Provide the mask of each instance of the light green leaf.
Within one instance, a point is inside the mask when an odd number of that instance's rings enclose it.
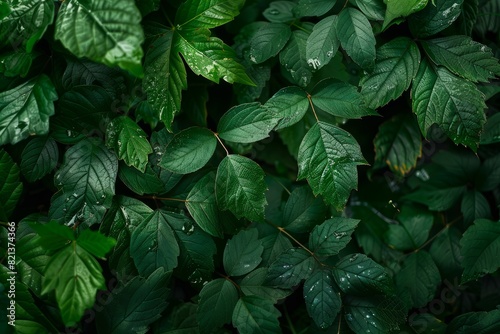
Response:
[[[333,79],[324,79],[314,87],[311,98],[314,105],[324,111],[334,116],[352,119],[353,118],[360,118],[364,116],[375,115],[379,115],[367,107],[362,95],[358,91],[356,87],[344,82],[339,82]]]
[[[297,5],[294,9],[294,13],[299,17],[312,16],[321,16],[327,13],[336,4],[336,0],[299,0]]]
[[[63,164],[55,175],[54,182],[61,190],[60,194],[63,206],[66,210],[64,213],[65,221],[72,224],[77,223],[79,214],[86,210],[94,211],[104,213],[103,210],[110,207],[112,199],[115,193],[115,185],[118,168],[118,164],[116,156],[107,149],[99,138],[89,138],[79,142],[66,151]],[[102,217],[100,213],[98,216],[94,216],[85,223],[88,225],[99,222]]]
[[[363,77],[360,82],[361,88],[361,92],[364,96],[368,106],[374,109],[385,105],[401,96],[409,87],[418,70],[421,58],[418,46],[411,39],[404,37],[400,37],[392,40],[380,47],[377,51],[377,58],[374,70],[368,75]]]
[[[372,69],[375,63],[376,54],[375,45],[376,43],[372,28],[368,20],[365,15],[356,9],[352,8],[344,8],[340,13],[338,17],[337,28],[337,33],[342,47],[352,59],[353,61],[364,69]]]
[[[197,314],[197,318],[200,330],[204,333],[209,333],[214,330],[231,321],[233,311],[238,301],[238,292],[234,284],[228,280],[220,278],[212,281],[205,285],[200,292],[200,299]]]
[[[337,24],[338,18],[336,15],[332,15],[325,18],[315,24],[312,32],[307,39],[306,48],[306,56],[308,64],[314,68],[312,69],[318,70],[329,62],[337,52],[340,45],[337,34]]]
[[[127,332],[139,333],[147,331],[150,324],[161,317],[161,312],[166,308],[167,304],[169,274],[164,272],[161,267],[146,277],[136,276],[131,279],[126,285],[115,288],[103,308],[96,315],[96,321],[98,333],[103,334],[117,334]]]
[[[473,333],[482,334],[495,333],[500,331],[500,323],[498,320],[500,317],[500,310],[496,309],[488,312],[470,312],[463,314],[459,315],[452,320],[449,324],[447,328],[447,333],[462,334]]]
[[[433,224],[434,218],[431,213],[421,208],[405,205],[401,210],[397,217],[400,224],[389,224],[385,237],[390,247],[403,251],[416,250],[426,242]]]
[[[186,0],[179,8],[176,13],[175,22],[176,28],[179,30],[206,28],[214,28],[222,25],[232,20],[239,14],[239,10],[243,5],[245,1],[239,0],[230,1],[224,0],[207,0],[203,1],[191,0]]]
[[[278,319],[281,315],[270,300],[257,296],[243,296],[238,301],[234,309],[232,316],[232,323],[237,328],[239,333],[244,334],[250,334],[259,333],[263,334],[270,333],[281,333],[280,323],[279,323]]]
[[[382,28],[383,30],[388,27],[391,22],[395,19],[401,17],[405,17],[410,15],[423,9],[427,4],[429,0],[386,0],[384,1],[387,5],[384,22]]]
[[[275,303],[279,300],[284,298],[292,292],[289,290],[285,290],[269,286],[266,282],[266,280],[268,273],[268,268],[264,267],[259,267],[251,272],[240,281],[239,285],[242,292],[247,296],[255,295],[266,299],[271,300]]]
[[[294,19],[294,13],[293,11],[297,4],[291,1],[272,1],[262,14],[268,21],[275,23],[283,23],[292,22]]]
[[[221,118],[217,127],[220,138],[229,141],[239,143],[252,143],[268,137],[270,132],[276,125],[280,121],[281,117],[271,112],[266,108],[256,101],[252,103],[240,104],[228,110]]]
[[[18,165],[14,163],[14,162],[8,153],[4,150],[0,148],[0,174],[2,177],[0,180],[0,220],[7,221],[14,210],[22,194],[23,186],[22,182],[20,180],[20,171]]]
[[[318,270],[304,282],[303,292],[307,311],[318,327],[324,329],[332,325],[341,309],[342,302],[340,294],[334,286],[334,283],[330,273],[326,270]]]
[[[153,152],[151,145],[146,138],[146,134],[139,125],[127,116],[120,116],[111,121],[106,128],[106,146],[114,150],[118,156],[118,159],[123,159],[128,166],[132,166],[143,172],[145,171],[148,160],[148,155]]]
[[[404,260],[402,270],[396,274],[396,281],[399,289],[409,292],[412,299],[413,307],[422,307],[432,300],[438,287],[441,283],[441,277],[439,271],[430,254],[424,250],[419,251],[411,254]]]
[[[53,103],[57,98],[57,94],[51,80],[46,75],[42,74],[12,89],[0,93],[0,145],[4,145],[8,143],[14,144],[26,138],[31,135],[43,135],[47,133],[49,129],[49,117],[54,114],[54,107]]]
[[[315,227],[311,233],[309,239],[309,244],[310,250],[314,252],[317,255],[326,257],[338,254],[351,240],[351,236],[360,220],[338,217],[334,217]]]
[[[474,41],[470,37],[464,36],[447,36],[449,37],[438,38],[429,40],[421,41],[423,47],[426,53],[435,64],[444,66],[451,72],[464,78],[475,82],[480,81],[487,82],[496,76],[500,76],[500,65],[498,61],[494,56],[491,49],[485,45]]]
[[[489,273],[494,273],[500,266],[499,258],[495,255],[500,247],[500,223],[491,221],[486,219],[477,219],[465,232],[460,242],[463,259],[462,263],[464,270],[461,281],[465,283],[483,276]]]
[[[293,79],[294,83],[302,87],[306,87],[312,79],[312,72],[309,66],[307,57],[306,56],[306,45],[309,34],[300,30],[294,30],[285,48],[281,51],[279,56],[280,62],[289,73]]]
[[[92,1],[76,0],[68,0],[63,2],[59,10],[55,28],[55,39],[60,41],[71,53],[78,57],[86,57],[92,60],[110,66],[117,65],[121,68],[128,71],[135,76],[141,77],[143,73],[141,62],[143,54],[141,45],[144,40],[144,35],[140,22],[142,17],[133,0],[96,0]]]
[[[166,157],[160,161],[160,166],[172,172],[180,174],[186,174],[194,172],[206,165],[211,158],[217,146],[217,140],[213,132],[208,129],[199,127],[191,127],[176,134],[167,146],[163,155]]]
[[[381,293],[390,294],[394,291],[392,279],[389,275],[386,269],[365,255],[363,254],[351,254],[341,259],[335,266],[333,270],[333,274],[336,282],[342,291],[350,295],[364,296],[376,293]]]
[[[457,144],[464,144],[476,152],[482,129],[486,119],[483,111],[486,106],[482,94],[473,83],[457,77],[442,67],[434,68],[429,65],[427,61],[423,61],[420,66],[419,71],[412,86],[412,108],[417,117],[421,131],[426,137],[432,124],[436,124]]]
[[[264,181],[265,174],[259,165],[248,158],[238,155],[227,155],[221,162],[217,170],[216,183],[215,191],[218,205],[223,210],[229,210],[238,218],[244,217],[250,220],[257,221],[264,221],[264,208],[267,203],[265,196],[267,187]]]
[[[157,269],[161,267],[168,271],[176,267],[178,263],[178,257],[180,253],[179,246],[173,231],[168,222],[170,216],[167,212],[160,210],[155,210],[151,215],[144,220],[132,231],[130,245],[130,253],[138,270],[141,275],[150,275]]]
[[[309,109],[309,101],[307,97],[307,93],[301,88],[294,86],[289,86],[281,89],[277,92],[264,104],[264,108],[275,115],[280,118],[278,124],[275,128],[276,130],[288,127],[300,121]]]
[[[94,303],[96,293],[98,289],[105,289],[105,281],[102,273],[102,269],[94,257],[79,245],[77,241],[72,241],[70,244],[61,249],[55,254],[51,258],[45,269],[44,276],[42,294],[55,290],[55,297],[61,313],[62,320],[66,326],[71,326],[76,324],[82,317],[86,309],[91,308]]]
[[[258,238],[258,231],[255,229],[251,229],[247,230],[243,230],[229,240],[227,242],[224,250],[223,261],[224,268],[227,274],[231,276],[241,276],[247,274],[257,267],[262,262],[262,257],[261,257],[263,250],[262,242]]]
[[[386,165],[395,173],[399,175],[404,176],[416,166],[418,158],[422,156],[422,144],[419,127],[414,116],[407,114],[401,114],[393,117],[381,125],[377,134],[374,140],[375,154],[375,158],[374,169],[383,167]]]
[[[366,163],[362,155],[358,144],[354,138],[347,132],[337,127],[324,122],[318,122],[308,131],[299,148],[298,159],[299,168],[298,179],[307,179],[312,189],[315,194],[322,194],[326,202],[332,205],[338,210],[343,208],[350,194],[351,190],[357,188],[357,165]]]
[[[77,238],[77,242],[79,246],[96,257],[104,259],[106,254],[115,246],[116,240],[110,237],[104,235],[97,231],[93,231],[89,229],[85,229]]]
[[[37,244],[48,250],[56,250],[64,247],[70,244],[71,242],[76,240],[74,233],[70,228],[64,225],[59,224],[55,221],[51,221],[45,224],[41,224],[37,222],[31,223],[30,226],[37,234],[40,238],[37,240]]]
[[[42,178],[53,170],[57,165],[59,157],[59,151],[56,142],[50,137],[45,136],[41,137],[37,137],[30,140],[23,150],[21,157],[21,162],[20,166],[23,174],[29,182],[34,182],[37,180]]]
[[[448,27],[458,18],[461,12],[461,7],[463,0],[435,0],[433,3],[428,5],[422,10],[409,17],[408,21],[411,32],[418,37],[426,37],[434,35]]]
[[[144,63],[144,73],[143,87],[148,96],[147,97],[148,101],[160,120],[165,124],[167,130],[172,131],[171,125],[175,116],[180,112],[181,106],[182,90],[187,89],[187,74],[182,60],[177,49],[174,48],[174,31],[165,26],[157,25],[146,25],[146,31],[147,41],[149,45],[146,52]]]
[[[310,231],[316,225],[323,222],[327,212],[327,208],[321,197],[315,197],[309,187],[305,186],[293,190],[288,199],[283,210],[283,223],[282,225],[287,231],[295,233],[305,233]]]
[[[37,41],[41,39],[47,28],[53,22],[55,9],[54,2],[50,0],[42,0],[38,1],[26,0],[20,1],[8,1],[10,8],[8,15],[0,18],[0,47],[10,46],[17,50],[21,44],[25,49],[29,54]]]
[[[276,286],[277,287],[287,289],[291,288],[299,284],[303,279],[307,279],[311,274],[315,268],[316,262],[310,253],[301,248],[291,248],[280,254],[270,266],[268,270],[268,276],[266,280],[266,285]]]
[[[251,46],[249,55],[250,61],[256,64],[259,64],[277,55],[281,51],[288,41],[292,33],[289,25],[281,23],[269,23],[260,28],[251,41]]]

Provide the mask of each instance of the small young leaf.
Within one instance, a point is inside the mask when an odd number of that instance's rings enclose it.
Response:
[[[30,140],[23,150],[22,154],[20,167],[23,174],[29,182],[34,182],[42,178],[53,170],[57,165],[59,157],[59,151],[56,142],[50,137],[45,136],[41,137],[37,137]]]
[[[213,132],[208,129],[199,127],[191,127],[176,134],[172,140],[168,144],[164,153],[165,158],[160,161],[160,166],[168,170],[178,174],[186,174],[194,172],[204,167],[211,158],[217,146],[217,140]]]
[[[267,203],[265,196],[267,187],[264,181],[265,174],[259,165],[253,161],[245,157],[238,155],[228,155],[222,161],[217,169],[216,184],[215,191],[218,205],[223,210],[229,210],[238,218],[244,217],[250,220],[259,221],[264,221],[264,208]]]
[[[270,300],[257,296],[243,296],[238,301],[234,309],[232,316],[232,323],[237,328],[239,333],[244,334],[263,333],[280,333],[281,331],[278,319],[281,315]]]
[[[410,29],[413,34],[419,37],[426,37],[434,35],[448,27],[458,18],[461,12],[461,6],[464,0],[436,0],[431,3],[433,4],[428,4],[424,9],[410,16],[408,20]]]
[[[227,242],[224,250],[223,261],[224,268],[227,274],[231,276],[241,276],[247,274],[257,267],[262,260],[261,255],[263,251],[262,243],[258,238],[258,233],[256,229],[251,229],[241,231]]]
[[[283,223],[282,225],[287,231],[297,233],[304,233],[308,232],[316,225],[324,221],[327,210],[327,208],[321,197],[315,197],[309,187],[305,186],[293,190],[286,203],[283,212]]]
[[[277,55],[286,44],[291,36],[292,32],[289,25],[281,23],[270,23],[258,29],[259,30],[251,41],[251,45],[249,57],[252,63],[259,64]]]
[[[342,302],[341,301],[340,292],[336,291],[331,274],[325,270],[319,270],[314,273],[305,281],[303,291],[307,311],[318,327],[324,329],[332,325],[334,321],[341,309]]]
[[[293,86],[289,86],[281,89],[276,93],[264,104],[264,108],[275,115],[280,118],[278,124],[275,129],[277,130],[288,127],[300,121],[309,109],[309,101],[306,93],[303,89]]]
[[[303,279],[307,279],[313,271],[316,265],[315,259],[306,250],[299,248],[290,248],[285,252],[278,256],[278,258],[270,265],[266,282],[270,285],[286,289],[292,288],[300,283]]]
[[[334,15],[327,17],[316,23],[311,34],[308,37],[306,45],[306,56],[308,64],[313,67],[314,70],[318,70],[327,64],[336,54],[340,45],[337,34],[337,26],[338,16]]]
[[[23,185],[19,177],[20,172],[18,166],[14,162],[8,153],[4,150],[0,148],[0,175],[2,175],[2,179],[0,179],[0,220],[7,221],[9,217],[13,212],[22,193]]]
[[[483,276],[486,274],[495,272],[500,266],[499,258],[495,255],[497,250],[500,245],[500,224],[486,219],[477,219],[465,232],[460,242],[462,248],[461,252],[463,259],[462,263],[464,270],[462,277],[462,284]]]
[[[323,224],[316,226],[310,234],[309,243],[310,249],[317,255],[326,257],[338,254],[351,240],[351,235],[359,222],[359,220],[339,217],[335,217],[325,221]]]
[[[397,217],[400,223],[401,224],[390,224],[385,236],[390,247],[403,251],[413,250],[417,249],[424,244],[427,240],[434,221],[433,215],[429,212],[416,207],[406,205],[402,207],[401,212]]]

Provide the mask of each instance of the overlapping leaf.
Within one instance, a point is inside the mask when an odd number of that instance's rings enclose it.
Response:
[[[197,315],[197,320],[203,333],[209,333],[214,330],[231,321],[234,309],[238,301],[238,292],[233,283],[225,279],[220,278],[212,281],[205,285],[201,291]]]
[[[317,326],[324,329],[331,326],[341,309],[342,304],[340,294],[334,286],[332,275],[326,270],[319,270],[314,273],[305,281],[303,291],[307,310],[309,314],[313,319]]]
[[[292,191],[283,210],[283,227],[285,227],[288,232],[303,233],[310,231],[313,226],[323,222],[327,211],[327,208],[321,197],[315,197],[309,187],[300,187]]]
[[[316,263],[313,257],[303,249],[299,248],[291,248],[284,252],[278,256],[276,260],[270,265],[268,275],[266,282],[270,285],[287,289],[299,284],[302,280],[308,278],[315,268]]]
[[[281,333],[280,324],[278,320],[281,314],[271,301],[258,296],[244,296],[238,300],[234,309],[232,316],[232,323],[237,328],[239,333],[244,334],[263,333]]]
[[[249,230],[243,230],[228,241],[224,250],[223,261],[224,268],[227,274],[231,276],[241,276],[247,274],[258,266],[262,260],[261,255],[263,251],[262,242],[258,238],[258,233],[256,229]]]
[[[424,9],[417,12],[410,16],[408,20],[410,29],[415,36],[422,37],[426,37],[434,35],[448,27],[458,18],[461,12],[461,6],[464,0],[436,0],[431,4],[427,5]]]
[[[249,56],[250,60],[254,63],[259,64],[275,56],[281,51],[288,41],[292,33],[291,29],[288,25],[281,23],[269,23],[260,28],[251,42],[251,46]]]
[[[288,127],[298,122],[302,119],[309,108],[309,101],[306,92],[301,88],[294,86],[290,86],[281,89],[272,96],[264,105],[265,108],[280,118],[279,122],[275,129],[277,130]]]
[[[312,32],[307,39],[306,48],[306,56],[308,64],[314,68],[312,69],[318,70],[329,62],[337,52],[340,45],[337,34],[337,22],[338,18],[336,15],[332,15],[325,18],[315,24]]]
[[[20,171],[18,166],[14,162],[8,153],[4,150],[0,148],[0,172],[3,177],[0,181],[0,219],[7,221],[15,208],[18,201],[22,193],[23,185],[20,180]]]
[[[25,147],[22,153],[22,158],[20,166],[23,174],[29,182],[33,182],[43,177],[50,172],[56,167],[59,157],[59,153],[56,142],[50,137],[45,136],[43,137],[38,137],[31,140]]]
[[[306,45],[309,34],[303,31],[294,30],[285,48],[280,52],[279,56],[280,62],[289,73],[292,78],[294,83],[302,87],[306,87],[310,82],[312,78],[312,71],[308,63],[308,60],[306,54]]]
[[[388,244],[394,248],[403,251],[414,250],[421,246],[426,242],[433,224],[434,219],[431,213],[422,209],[410,206],[403,206],[398,217],[400,224],[393,224],[389,225],[389,228],[385,235]]]
[[[359,220],[346,218],[335,217],[327,220],[323,223],[315,227],[311,233],[309,240],[309,248],[317,255],[326,257],[338,254],[351,240],[351,235],[359,222]]]

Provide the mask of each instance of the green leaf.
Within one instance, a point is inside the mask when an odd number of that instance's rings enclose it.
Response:
[[[459,29],[459,34],[464,35],[471,36],[476,23],[478,19],[478,12],[479,0],[466,0],[462,3],[461,14],[457,21]]]
[[[452,320],[449,324],[447,328],[447,333],[461,334],[472,333],[483,334],[494,333],[500,331],[500,324],[498,320],[500,316],[500,310],[496,309],[488,312],[471,312],[459,315]]]
[[[324,221],[327,212],[327,208],[321,197],[315,197],[309,187],[305,186],[293,190],[288,199],[283,210],[283,223],[282,225],[287,231],[295,233],[304,233],[308,232],[316,225]]]
[[[271,130],[277,125],[281,118],[281,117],[270,111],[264,106],[257,102],[249,103],[241,104],[231,108],[223,115],[219,121],[217,128],[220,138],[229,141],[239,143],[253,143],[268,137]]]
[[[132,231],[130,245],[130,253],[140,274],[145,275],[151,275],[157,268],[163,267],[167,271],[177,267],[180,251],[179,246],[174,233],[168,222],[170,218],[167,212],[160,210],[155,210],[151,215],[144,220]]]
[[[165,124],[167,130],[172,131],[172,125],[175,115],[179,113],[181,108],[182,90],[187,89],[187,74],[182,60],[177,50],[174,46],[174,31],[165,26],[157,25],[146,25],[147,42],[150,42],[145,55],[143,88],[147,94],[148,101],[160,120]]]
[[[266,281],[267,285],[270,285],[286,289],[292,288],[300,283],[303,279],[307,279],[311,274],[315,268],[316,262],[310,253],[301,248],[291,248],[280,254],[270,266],[268,270],[268,276]]]
[[[306,87],[310,82],[312,78],[312,72],[310,68],[306,54],[306,45],[309,34],[300,30],[294,30],[285,48],[281,51],[279,56],[280,62],[289,73],[293,79],[294,83],[302,87]]]
[[[368,106],[374,109],[385,105],[401,96],[409,87],[418,70],[421,58],[418,46],[410,39],[406,37],[398,37],[381,46],[377,51],[377,58],[374,70],[368,75],[363,77],[360,82],[361,88],[361,92],[364,96]]]
[[[71,147],[66,151],[63,164],[56,174],[53,182],[61,189],[61,198],[64,198],[63,206],[66,210],[64,215],[65,221],[74,224],[78,219],[78,212],[89,210],[103,213],[103,210],[110,207],[112,199],[115,193],[115,184],[118,167],[117,158],[104,145],[100,139],[96,138],[88,138]],[[99,214],[86,222],[88,225],[99,222],[103,215]]]
[[[441,283],[441,279],[439,271],[430,254],[423,250],[411,254],[404,260],[402,269],[396,276],[397,285],[399,289],[409,292],[412,299],[413,307],[422,307],[432,300],[438,287]]]
[[[388,245],[392,248],[403,251],[415,250],[422,246],[427,240],[434,221],[433,215],[429,212],[421,208],[405,205],[402,208],[397,218],[401,224],[389,224],[389,227],[385,235]]]
[[[326,202],[334,206],[337,210],[341,210],[344,206],[350,194],[351,190],[357,188],[357,174],[356,165],[362,164],[366,163],[362,155],[358,144],[354,138],[347,132],[337,127],[324,122],[318,122],[312,126],[304,138],[299,148],[298,159],[299,168],[298,179],[307,179],[315,195],[322,194]]]
[[[359,220],[339,217],[334,217],[315,227],[312,231],[309,238],[309,244],[310,250],[314,252],[318,256],[322,256],[326,257],[338,254],[351,240],[351,235],[359,222]]]
[[[23,1],[9,1],[10,8],[4,17],[1,18],[0,25],[0,47],[10,46],[17,50],[21,44],[29,54],[36,42],[41,39],[49,25],[53,23],[55,9],[54,2],[49,0],[33,1],[25,0]]]
[[[366,106],[362,96],[358,91],[356,87],[344,82],[339,82],[333,79],[325,79],[316,85],[311,95],[312,103],[318,108],[334,116],[352,119],[353,118],[360,118],[364,116],[374,115],[378,115],[377,113],[371,110]]]
[[[372,69],[375,63],[376,54],[375,45],[376,43],[372,28],[368,20],[364,14],[353,8],[345,8],[339,13],[337,25],[337,33],[342,47],[355,63],[365,69]]]
[[[178,9],[175,19],[175,24],[177,29],[180,30],[206,28],[214,28],[231,21],[239,14],[239,10],[243,5],[244,1],[240,0],[231,1],[223,0],[209,0],[203,1],[187,0]]]
[[[435,64],[445,66],[449,71],[466,79],[476,82],[478,81],[487,82],[496,76],[500,76],[500,65],[498,61],[494,56],[490,48],[484,45],[474,41],[469,37],[465,36],[448,36],[450,37],[432,39],[421,42],[426,53]]]
[[[500,261],[496,255],[500,246],[500,224],[486,219],[477,219],[465,232],[460,242],[463,259],[462,263],[464,270],[462,277],[462,283],[466,283],[490,273],[494,273],[500,266]]]
[[[12,89],[0,93],[0,145],[4,145],[8,143],[14,144],[26,138],[31,135],[43,135],[48,133],[49,127],[49,117],[54,114],[54,107],[53,103],[57,98],[57,94],[51,80],[46,75],[42,74]]]
[[[116,240],[112,238],[104,236],[104,235],[97,231],[93,231],[89,229],[86,229],[78,236],[77,241],[78,245],[96,257],[104,259],[106,254],[115,246]]]
[[[275,128],[276,130],[288,127],[300,121],[309,109],[309,101],[307,97],[307,93],[301,88],[294,86],[289,86],[281,89],[277,92],[262,106],[270,112],[280,117],[278,124]]]
[[[458,18],[461,12],[461,7],[463,0],[435,0],[433,3],[428,5],[422,10],[409,17],[408,21],[411,32],[418,37],[426,37],[434,35],[448,27]]]
[[[258,231],[255,229],[241,231],[227,242],[224,250],[223,261],[224,268],[227,274],[231,276],[241,276],[247,274],[257,267],[261,263],[262,259],[261,255],[264,249],[261,242],[258,238]]]
[[[335,6],[336,0],[299,0],[297,5],[294,9],[294,13],[299,17],[312,16],[321,16],[325,14]]]
[[[191,333],[195,334],[199,333],[198,322],[197,324],[196,317],[197,305],[192,303],[186,302],[175,306],[168,316],[160,319],[153,328],[153,333],[167,333],[174,334]]]
[[[421,131],[426,137],[432,124],[436,124],[457,144],[464,144],[476,152],[482,129],[486,119],[483,110],[486,106],[482,94],[473,83],[457,77],[442,67],[434,68],[429,65],[427,61],[423,61],[415,78],[412,88],[412,108],[417,117]]]
[[[337,34],[337,26],[338,16],[333,15],[322,19],[322,20],[315,24],[312,32],[307,39],[306,48],[306,56],[308,64],[313,67],[313,69],[318,70],[329,62],[337,52],[340,45]]]
[[[332,325],[341,309],[342,304],[340,294],[334,286],[333,280],[330,273],[326,270],[318,270],[309,277],[304,283],[303,292],[308,313],[314,321],[318,327],[324,329]]]
[[[21,157],[21,162],[20,166],[23,174],[29,182],[34,182],[42,178],[53,170],[57,165],[59,157],[59,153],[56,142],[50,137],[44,136],[42,137],[37,137],[30,140],[23,150]]]
[[[488,117],[488,118],[484,126],[484,130],[481,134],[480,141],[481,144],[490,144],[500,142],[500,113],[496,113]]]
[[[383,21],[385,17],[386,7],[383,0],[354,0],[354,3],[357,5],[361,12],[366,15],[368,19],[372,20]]]
[[[44,276],[42,294],[55,290],[55,294],[63,322],[67,326],[75,325],[82,317],[86,309],[91,308],[94,303],[96,293],[98,289],[105,289],[105,280],[102,274],[102,269],[99,264],[92,255],[80,246],[77,241],[72,241],[70,244],[61,249],[55,254],[51,258],[45,269]]]
[[[231,321],[233,311],[238,301],[238,291],[233,283],[225,279],[220,278],[212,281],[205,285],[200,292],[200,299],[197,314],[197,318],[201,332],[204,333],[209,333],[214,330]]]
[[[259,165],[253,161],[245,157],[238,155],[227,155],[221,162],[217,170],[216,183],[215,191],[218,205],[223,210],[229,210],[238,218],[244,217],[250,220],[257,221],[264,221],[264,208],[267,203],[265,195],[267,187],[264,181],[265,174]]]
[[[142,17],[133,0],[97,0],[93,1],[75,0],[64,1],[59,10],[55,28],[55,39],[60,41],[71,53],[78,57],[85,57],[109,66],[118,66],[123,69],[129,71],[132,75],[140,77],[143,75],[141,60],[143,53],[141,45],[144,40],[144,35],[140,22]]]
[[[485,191],[490,191],[495,189],[500,183],[500,155],[497,154],[484,160],[478,172],[478,176],[476,178],[476,186],[478,190]]]
[[[281,23],[270,23],[261,27],[252,39],[251,42],[251,46],[249,55],[250,61],[256,64],[259,64],[277,55],[281,51],[288,41],[292,33],[289,25]]]
[[[264,247],[264,251],[262,255],[263,260],[262,263],[263,266],[268,266],[275,261],[278,256],[292,247],[290,240],[280,232],[277,230],[261,238]]]
[[[130,189],[134,192],[140,195],[149,194],[156,194],[164,192],[164,186],[161,179],[159,177],[151,167],[147,165],[144,173],[140,171],[133,167],[129,167],[124,164],[120,164],[118,176],[123,183]]]
[[[410,15],[423,9],[427,4],[428,0],[388,0],[384,1],[387,5],[384,21],[382,29],[384,30],[394,19],[401,17],[405,17]]]
[[[342,291],[350,295],[364,296],[375,293],[381,293],[390,294],[393,290],[393,282],[386,269],[365,255],[363,254],[351,254],[341,259],[335,266],[333,270],[333,274],[336,282]]]
[[[0,149],[0,175],[2,175],[0,182],[0,220],[7,221],[10,216],[13,212],[22,194],[23,186],[19,176],[20,173],[19,168],[14,162],[10,156],[4,149]]]
[[[287,1],[272,1],[262,14],[268,21],[275,23],[283,23],[292,22],[294,19],[294,13],[293,11],[296,6],[295,2]]]
[[[182,174],[186,174],[194,172],[206,165],[211,158],[217,146],[217,141],[213,132],[205,128],[195,127],[191,127],[176,134],[166,147],[164,154],[166,158],[161,160],[160,166],[175,173]]]
[[[22,49],[18,49],[11,52],[3,53],[0,57],[0,72],[4,74],[4,76],[9,77],[13,77],[20,76],[24,78],[28,74],[33,62],[39,55],[38,53],[28,53]]]
[[[274,307],[273,302],[258,296],[243,296],[238,301],[234,309],[232,316],[232,324],[238,329],[238,333],[245,334],[250,334],[259,333],[263,334],[270,333],[280,333],[281,331],[278,319],[281,315],[279,311]]]
[[[431,245],[429,251],[440,271],[442,277],[448,277],[455,278],[460,276],[462,272],[462,261],[461,248],[459,243],[462,236],[462,233],[456,228],[450,227],[438,235]]]
[[[484,195],[480,192],[475,190],[468,190],[462,198],[461,207],[461,211],[464,217],[464,223],[472,223],[475,219],[484,218],[488,219],[491,218],[491,212],[490,205],[488,201]]]
[[[111,295],[109,295],[106,303],[101,311],[96,313],[96,321],[98,333],[102,333],[117,334],[127,332],[139,333],[147,331],[150,324],[161,317],[161,312],[166,308],[167,304],[169,274],[165,273],[163,269],[159,268],[146,277],[136,276],[131,279],[125,286],[119,286],[113,290]]]
[[[127,116],[120,116],[111,121],[106,128],[106,146],[114,150],[117,154],[119,159],[123,159],[128,166],[132,166],[143,172],[145,171],[148,160],[148,155],[153,152],[151,145],[146,138],[146,134],[137,123]]]
[[[356,333],[368,333],[381,334],[390,332],[393,329],[398,329],[398,325],[404,322],[406,317],[406,310],[401,300],[397,297],[366,296],[358,297],[348,295],[344,298],[345,318],[349,327]]]
[[[403,176],[410,172],[416,166],[418,158],[422,157],[422,144],[419,127],[414,116],[407,114],[401,114],[391,118],[380,126],[377,134],[374,139],[375,157],[374,169],[387,165],[391,171],[398,175]]]
[[[45,224],[35,223],[30,224],[30,227],[37,233],[40,238],[37,240],[37,244],[48,250],[56,250],[64,247],[70,244],[71,242],[76,240],[74,233],[69,227],[59,224],[55,221],[51,221]]]
[[[266,283],[266,279],[268,274],[268,268],[264,267],[259,267],[251,272],[240,281],[239,285],[245,296],[250,296],[255,295],[266,299],[271,300],[275,303],[279,300],[284,298],[289,295],[291,291],[277,288],[269,286],[270,285]]]

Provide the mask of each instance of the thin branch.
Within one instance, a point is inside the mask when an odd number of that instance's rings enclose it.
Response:
[[[307,92],[307,97],[313,113],[315,118],[318,123],[319,121],[319,120],[315,110],[314,106],[312,102],[312,96],[308,93]]]
[[[227,149],[223,143],[218,135],[218,133],[213,132],[215,136],[226,152],[226,155],[229,155],[229,153]]]

